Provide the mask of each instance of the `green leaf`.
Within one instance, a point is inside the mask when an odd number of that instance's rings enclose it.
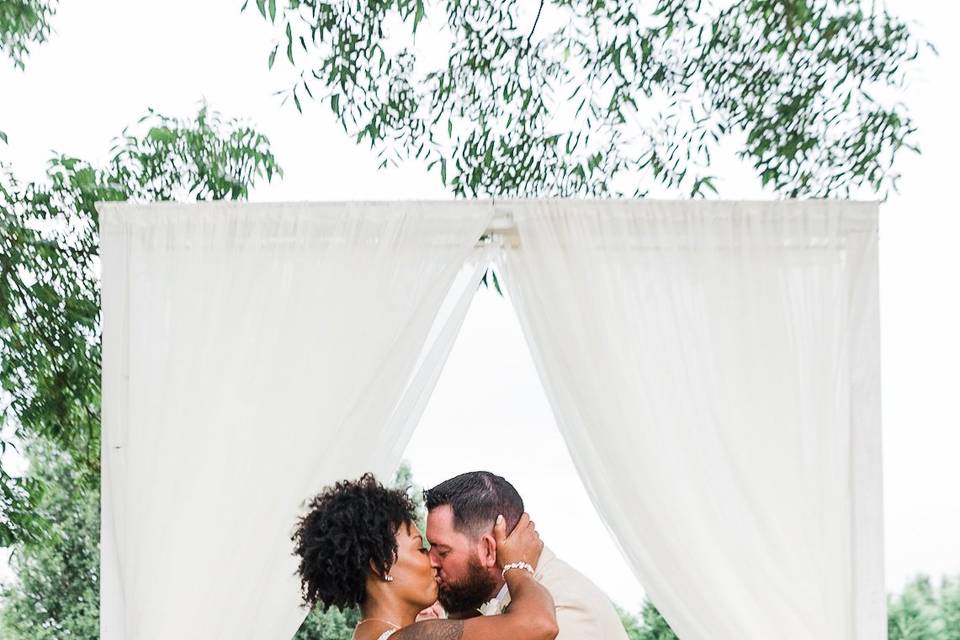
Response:
[[[265,4],[266,0],[256,0],[257,7],[262,17],[266,18],[266,9]]]
[[[277,9],[276,4],[276,0],[269,0],[269,11],[271,24],[275,22]]]
[[[163,144],[172,143],[176,138],[175,132],[165,127],[154,127],[149,130],[148,135],[150,139]]]
[[[289,61],[291,65],[295,65],[293,53],[293,43],[292,30],[291,23],[288,22],[286,26],[287,52],[287,56]]]
[[[413,33],[415,34],[417,30],[419,24],[424,17],[425,13],[423,0],[416,0],[416,5],[413,28]]]
[[[275,60],[278,50],[279,45],[275,45],[269,56],[268,61],[268,69],[272,69],[275,62]]]

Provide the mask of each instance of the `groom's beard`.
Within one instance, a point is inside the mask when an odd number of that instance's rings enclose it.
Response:
[[[438,598],[445,611],[449,613],[461,613],[474,612],[493,597],[497,588],[497,582],[476,558],[472,558],[468,564],[467,575],[460,581],[454,584],[448,581],[440,583]]]

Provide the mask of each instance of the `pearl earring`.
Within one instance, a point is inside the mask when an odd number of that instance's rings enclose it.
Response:
[[[387,582],[391,582],[394,580],[393,576],[387,574],[384,576],[384,580]]]

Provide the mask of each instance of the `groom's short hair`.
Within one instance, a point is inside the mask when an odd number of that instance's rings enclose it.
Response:
[[[498,515],[505,516],[508,531],[512,531],[518,522],[524,511],[523,500],[513,485],[502,477],[486,471],[475,471],[461,474],[445,481],[424,492],[427,510],[449,504],[453,512],[455,529],[463,533],[470,533],[475,536],[488,532],[493,526]]]

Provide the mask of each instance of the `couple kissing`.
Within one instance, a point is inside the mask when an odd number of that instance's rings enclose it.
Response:
[[[369,473],[354,481],[340,481],[312,498],[293,536],[305,606],[359,607],[362,616],[354,632],[354,640],[581,640],[592,639],[627,640],[624,630],[610,600],[591,582],[545,547],[516,490],[505,478],[483,471],[461,474],[424,492],[428,516],[425,533],[418,528],[414,503],[403,490],[386,488]]]

